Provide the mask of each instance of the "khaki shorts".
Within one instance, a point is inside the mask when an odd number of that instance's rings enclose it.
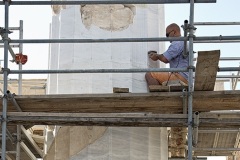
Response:
[[[161,85],[164,81],[175,80],[180,80],[187,84],[188,84],[188,80],[184,78],[181,74],[174,72],[176,73],[162,72],[151,72],[152,77],[158,80]]]

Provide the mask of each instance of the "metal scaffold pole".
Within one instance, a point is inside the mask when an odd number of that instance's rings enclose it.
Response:
[[[156,37],[158,38],[152,37],[154,38],[122,38],[102,39],[11,39],[11,43],[104,43],[117,42],[115,43],[124,42],[157,42],[176,41],[185,41],[189,39],[186,37]],[[240,36],[225,36],[219,35],[221,36],[208,36],[194,37],[194,43],[221,43],[234,42],[239,43],[240,41]],[[0,44],[4,42],[0,40]]]
[[[193,142],[192,138],[192,126],[193,122],[192,117],[192,113],[193,93],[193,53],[193,38],[194,28],[193,24],[194,20],[194,0],[191,0],[190,3],[190,9],[189,26],[189,71],[188,86],[189,84],[188,91],[188,160],[192,160],[192,146]]]
[[[2,152],[1,156],[2,160],[5,160],[6,158],[6,139],[7,115],[7,99],[6,92],[7,94],[8,76],[8,47],[9,43],[8,40],[9,16],[9,2],[7,1],[5,1],[5,32],[3,37],[4,45],[4,61],[3,78],[4,82],[3,83],[3,94],[4,92],[3,100],[2,119]]]
[[[72,1],[68,1],[64,0],[66,1],[15,1],[11,2],[11,5],[74,5],[85,4],[83,5],[90,4],[163,4],[168,3],[166,4],[183,3],[189,3],[189,0],[86,0]],[[217,1],[215,0],[195,0],[196,3],[214,3]],[[2,4],[4,4],[0,2],[0,6]]]
[[[195,22],[194,25],[240,25],[240,22]]]
[[[17,139],[16,154],[16,160],[20,160],[21,158],[19,157],[21,157],[20,153],[21,133],[21,125],[17,125]],[[19,74],[18,87],[18,94],[21,95],[22,95],[22,74]],[[21,20],[20,19],[19,35],[19,39],[23,39],[23,21]],[[23,45],[21,42],[19,45],[19,53],[23,53]],[[22,63],[19,63],[19,70],[22,70]]]
[[[70,73],[128,73],[153,72],[187,72],[188,70],[188,68],[141,68],[135,69],[137,68],[134,68],[130,69],[77,69],[73,70],[75,69],[68,70],[70,69],[60,70],[8,70],[8,73],[11,74],[51,74]],[[230,71],[240,71],[240,67],[222,67],[218,69],[219,72]],[[225,78],[229,77],[227,74],[225,77],[222,75],[217,77],[221,78]],[[232,78],[236,78],[239,76],[230,76],[231,79]],[[3,72],[4,71],[0,71],[1,75]],[[194,68],[193,69],[194,71]]]

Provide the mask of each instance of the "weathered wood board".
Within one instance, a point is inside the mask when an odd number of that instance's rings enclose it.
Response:
[[[217,73],[218,69],[218,65],[220,56],[220,50],[215,50],[211,51],[202,51],[198,52],[197,64],[196,65],[195,77],[194,90],[197,91],[213,91],[214,89],[216,78]]]
[[[15,99],[21,108],[23,112],[45,112],[68,113],[129,113],[140,112],[163,113],[161,114],[170,113],[182,113],[183,103],[183,92],[152,92],[150,93],[131,93],[99,94],[79,94],[57,95],[33,95],[29,96],[25,95],[20,96],[16,95]],[[197,91],[193,93],[193,111],[200,111],[227,110],[240,110],[240,91]],[[8,102],[8,112],[17,111],[10,99]],[[2,111],[2,105],[1,103],[0,108]]]
[[[129,93],[129,88],[124,88],[114,87],[113,89],[113,93]]]
[[[175,85],[169,86],[155,85],[150,85],[149,87],[149,91],[152,92],[179,92],[183,90],[183,89],[187,89],[187,86],[176,86],[178,85],[174,86]]]
[[[169,92],[170,90],[169,86],[155,85],[150,85],[149,87],[149,91],[152,92]]]

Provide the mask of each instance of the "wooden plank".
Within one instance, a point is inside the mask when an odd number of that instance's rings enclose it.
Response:
[[[129,88],[122,88],[114,87],[113,89],[113,93],[129,93]]]
[[[149,91],[152,92],[169,92],[169,88],[170,90],[169,86],[155,85],[150,85],[149,87]]]
[[[152,92],[174,92],[179,91],[177,92],[184,90],[182,89],[187,89],[187,86],[174,85],[170,86],[172,85],[167,86],[157,85],[150,85],[149,87],[149,91]]]
[[[198,52],[197,63],[196,67],[195,76],[194,90],[197,91],[213,91],[216,79],[216,77],[218,69],[218,64],[220,56],[220,50],[214,50],[212,51],[202,51]]]
[[[28,96],[24,95],[20,96],[16,95],[15,98],[17,102],[20,106],[23,112],[41,112],[78,113],[132,113],[141,112],[160,113],[164,114],[169,113],[182,113],[183,92],[152,92],[150,93],[136,93],[94,94],[79,94],[57,95],[36,95]],[[240,110],[240,91],[197,91],[193,93],[193,111],[198,111],[202,112],[206,111],[223,110]],[[8,101],[8,112],[17,111],[11,101]],[[2,104],[0,104],[0,108],[2,111]]]
[[[79,126],[121,126],[144,127],[187,127],[188,118],[186,114],[137,114],[136,113],[126,116],[125,113],[120,114],[108,113],[89,114],[79,113],[55,113],[37,112],[39,113],[33,112],[8,112],[8,125],[24,124],[39,125],[56,125]],[[231,117],[220,119],[213,113],[213,117],[209,116],[204,118],[200,118],[199,128],[240,128],[240,120],[237,118],[231,118]]]

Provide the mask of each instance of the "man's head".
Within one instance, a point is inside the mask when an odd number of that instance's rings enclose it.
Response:
[[[175,23],[171,23],[173,24],[168,25],[166,29],[166,37],[180,37],[181,36],[180,27]]]

